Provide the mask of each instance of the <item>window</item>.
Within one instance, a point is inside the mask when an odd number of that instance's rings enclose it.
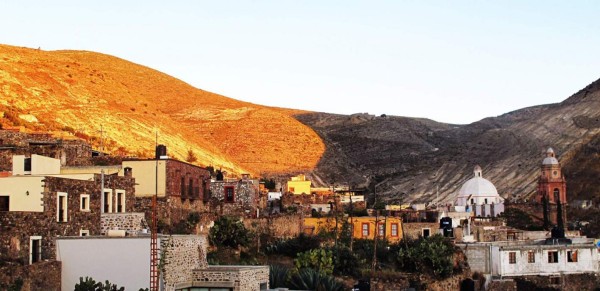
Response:
[[[126,198],[125,191],[123,190],[116,190],[116,195],[117,203],[116,212],[118,213],[122,213],[126,212]]]
[[[362,223],[362,237],[368,237],[369,235],[369,224],[367,223]]]
[[[488,204],[488,200],[486,197],[484,200],[484,204]]]
[[[89,230],[80,230],[80,236],[89,236],[90,234]]]
[[[29,157],[30,158],[25,158],[24,161],[24,171],[27,172],[31,172],[31,158]]]
[[[56,216],[57,222],[67,222],[68,220],[68,211],[67,198],[68,194],[64,192],[57,192],[57,212]]]
[[[0,211],[9,211],[10,197],[11,196],[0,196]]]
[[[232,186],[227,186],[224,188],[225,194],[225,201],[230,203],[235,201],[234,187]]]
[[[81,194],[80,197],[80,211],[90,211],[90,198],[89,194]]]
[[[181,177],[180,188],[180,194],[183,198],[185,195],[185,177]]]
[[[554,196],[554,202],[558,203],[558,202],[560,199],[560,190],[557,188],[555,188],[553,192]]]
[[[29,263],[32,264],[41,261],[42,257],[41,240],[42,236],[32,236],[30,237],[30,241],[29,248],[30,246],[29,257]]]
[[[469,200],[472,202],[469,204],[473,204],[471,205],[475,204],[474,201],[474,199]]]
[[[194,188],[193,185],[193,179],[191,178],[189,179],[188,188],[188,196],[189,198],[193,198],[194,197],[193,188]]]
[[[422,234],[423,238],[426,238],[430,236],[430,229],[428,228],[423,228],[422,230]]]
[[[510,252],[508,253],[509,257],[509,264],[516,264],[516,252]]]
[[[548,251],[548,263],[558,263],[558,251]]]
[[[535,252],[533,251],[529,251],[528,254],[528,263],[535,263]]]
[[[111,213],[113,212],[112,207],[112,197],[113,199],[112,191],[110,190],[105,190],[104,195],[104,204],[103,209],[104,207],[104,213]]]
[[[385,225],[380,223],[378,225],[378,235],[381,237],[385,236]]]
[[[391,236],[394,237],[398,237],[398,223],[392,223],[391,226]]]
[[[293,187],[289,187],[289,192],[295,192],[295,188]]]
[[[578,251],[576,250],[570,250],[568,251],[567,252],[567,261],[570,262],[578,262]]]

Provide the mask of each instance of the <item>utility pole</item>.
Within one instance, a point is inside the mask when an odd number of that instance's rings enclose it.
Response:
[[[158,160],[159,156],[155,156],[156,161],[155,166],[155,194],[152,200],[152,219],[151,242],[151,253],[150,276],[150,291],[159,291],[159,279],[158,260],[157,219],[157,204],[158,182]],[[156,132],[156,136],[155,151],[157,150],[158,142],[158,132]]]

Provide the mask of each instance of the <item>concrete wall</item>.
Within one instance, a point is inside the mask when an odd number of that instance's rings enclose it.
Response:
[[[60,160],[48,157],[33,154],[31,157],[31,174],[34,175],[60,174]]]
[[[137,290],[149,287],[150,273],[150,236],[145,237],[110,238],[102,237],[70,237],[60,237],[56,239],[56,259],[62,262],[62,273],[61,280],[62,290],[73,290],[75,284],[79,282],[79,278],[88,276],[97,281],[103,281],[108,280],[112,283],[129,290]]]
[[[132,175],[137,181],[135,188],[136,197],[143,197],[154,196],[156,192],[156,170],[157,160],[143,160],[141,161],[123,161],[122,166],[124,168],[128,167],[132,168]],[[158,160],[158,197],[165,197],[166,189],[166,166],[167,160]],[[124,171],[119,172],[119,176],[124,176]]]
[[[43,184],[43,177],[20,176],[16,177],[10,177],[0,178],[0,196],[9,196],[9,211],[17,211],[40,212],[44,211],[42,200]]]

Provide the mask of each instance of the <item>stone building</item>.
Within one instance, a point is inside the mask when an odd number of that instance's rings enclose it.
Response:
[[[119,172],[119,176],[130,176],[135,178],[136,210],[146,212],[146,220],[150,222],[152,197],[156,195],[158,204],[158,219],[167,224],[172,225],[187,218],[190,213],[205,211],[205,201],[208,201],[210,185],[210,172],[204,168],[184,162],[157,155],[157,159],[137,160],[127,160],[122,162],[122,171]]]
[[[103,177],[97,174],[82,174],[60,175],[60,160],[32,154],[30,171],[22,171],[21,162],[27,158],[20,156],[13,157],[13,176],[0,178],[0,200],[3,207],[0,211],[2,222],[0,236],[0,249],[2,254],[10,254],[10,260],[19,260],[25,263],[31,263],[46,259],[53,259],[54,240],[57,235],[101,235],[101,212],[131,212],[134,205],[134,180],[128,177],[108,176]],[[104,190],[104,195],[99,194]]]
[[[210,201],[213,207],[218,209],[219,214],[238,215],[257,217],[257,211],[259,208],[260,193],[259,188],[259,181],[250,178],[249,174],[243,174],[241,179],[231,179],[213,180],[210,184],[210,189],[211,197]]]
[[[10,130],[0,130],[0,171],[10,171],[12,168],[12,157],[16,155],[30,156],[35,154],[59,159],[62,166],[72,166],[91,165],[92,149],[88,143],[82,140],[74,138],[67,139],[54,137],[50,134],[46,133],[28,133]]]

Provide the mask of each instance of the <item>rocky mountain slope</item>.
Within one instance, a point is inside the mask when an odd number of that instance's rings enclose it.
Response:
[[[8,126],[19,125],[36,131],[52,131],[59,135],[74,135],[89,140],[97,147],[109,152],[141,156],[152,156],[158,131],[158,142],[167,145],[169,155],[184,160],[189,150],[193,151],[201,165],[211,165],[239,173],[248,172],[258,175],[262,172],[305,171],[315,166],[324,150],[324,145],[313,130],[294,119],[292,115],[302,111],[267,107],[239,101],[198,89],[165,74],[112,56],[87,51],[46,51],[0,45],[0,107],[1,125]]]
[[[568,182],[568,189],[571,199],[597,197],[600,191],[597,181],[600,170],[598,154],[600,150],[600,81],[596,81],[561,103],[526,108],[466,125],[454,125],[437,123],[431,120],[384,116],[379,117],[362,114],[347,116],[318,113],[298,114],[298,119],[315,129],[326,143],[327,149],[314,174],[314,179],[325,184],[344,184],[369,186],[372,191],[375,184],[381,184],[377,190],[380,195],[396,202],[409,201],[450,201],[463,182],[472,177],[474,166],[478,164],[483,168],[483,176],[493,182],[503,196],[527,200],[535,191],[540,164],[547,147],[553,147],[563,165]]]
[[[466,125],[445,124],[426,119],[356,114],[348,116],[268,107],[239,101],[198,89],[165,74],[112,56],[86,51],[45,51],[0,45],[0,125],[6,127],[18,125],[34,131],[50,131],[59,136],[74,136],[88,140],[97,148],[113,153],[140,156],[152,156],[157,131],[160,142],[167,145],[171,156],[184,160],[190,149],[198,158],[197,164],[220,167],[236,173],[249,172],[256,175],[284,177],[292,173],[307,172],[317,186],[344,185],[367,187],[372,192],[378,183],[377,194],[392,201],[450,201],[462,183],[472,177],[473,167],[478,163],[483,169],[483,175],[494,183],[503,196],[525,199],[534,193],[540,163],[547,148],[554,147],[567,175],[570,197],[592,198],[600,195],[597,178],[600,173],[600,81],[596,81],[559,104],[542,105],[519,110]]]

